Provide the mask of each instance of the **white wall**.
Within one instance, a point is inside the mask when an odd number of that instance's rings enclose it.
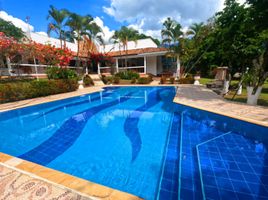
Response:
[[[58,48],[60,48],[60,40],[55,38],[50,37],[40,34],[32,32],[30,34],[32,40],[38,43],[43,44],[49,44],[53,45]],[[77,44],[68,42],[66,42],[66,44],[67,48],[74,52],[77,52]]]
[[[150,73],[154,75],[157,75],[157,56],[150,56],[146,58],[147,64],[147,73]]]
[[[159,74],[163,72],[163,66],[161,56],[158,56],[157,59],[157,74]]]
[[[134,49],[147,48],[157,48],[157,45],[149,38],[145,39],[137,40],[136,43],[132,41],[128,42],[128,50]],[[99,48],[101,52],[111,52],[116,51],[123,50],[123,45],[118,43],[116,44],[106,44],[104,49],[101,45]],[[120,45],[120,49],[119,47]]]

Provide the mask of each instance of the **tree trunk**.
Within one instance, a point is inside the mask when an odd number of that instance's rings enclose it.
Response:
[[[125,66],[127,69],[128,64],[127,66],[127,62],[128,48],[126,44],[125,49],[126,56],[125,61]]]
[[[35,70],[37,80],[39,81],[38,71],[35,57],[33,58],[34,62]]]
[[[61,29],[59,35],[60,43],[60,47],[62,50],[62,36]]]
[[[76,60],[77,58],[76,63],[76,67],[80,66],[79,65],[79,61],[80,61],[79,57],[79,53],[80,49],[79,40],[77,40],[77,46],[78,44],[77,48],[78,46],[77,51],[77,56]]]
[[[6,57],[6,61],[8,69],[8,72],[10,76],[13,76],[12,71],[13,71],[12,68],[11,64],[10,59],[7,55]]]
[[[241,95],[242,93],[243,88],[242,87],[242,83],[241,86],[240,84],[237,92],[237,95]]]
[[[180,77],[180,73],[181,67],[179,55],[177,55],[176,64],[177,64],[176,75],[179,80]]]
[[[224,83],[222,93],[222,95],[226,95],[229,91],[230,80],[229,82],[229,80],[225,80]]]
[[[257,105],[257,102],[259,97],[262,90],[262,86],[258,86],[258,87],[255,93],[254,92],[254,87],[250,86],[247,86],[247,104],[253,105]]]

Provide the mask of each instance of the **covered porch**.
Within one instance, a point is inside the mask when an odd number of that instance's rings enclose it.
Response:
[[[146,51],[146,49],[129,50],[126,54],[125,50],[124,52],[114,52],[110,53],[112,57],[113,57],[115,61],[114,66],[104,66],[98,65],[98,74],[109,73],[113,72],[112,71],[116,73],[121,71],[130,70],[135,71],[141,74],[151,74],[156,76],[157,75],[161,74],[165,69],[165,56],[167,52],[168,51],[164,48],[150,48],[152,49]]]

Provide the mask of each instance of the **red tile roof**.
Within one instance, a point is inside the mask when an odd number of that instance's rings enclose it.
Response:
[[[139,48],[141,49],[136,49],[128,50],[127,52],[123,50],[121,51],[119,51],[109,52],[108,55],[114,57],[120,56],[131,55],[135,55],[147,53],[153,53],[167,51],[169,50],[165,48]]]

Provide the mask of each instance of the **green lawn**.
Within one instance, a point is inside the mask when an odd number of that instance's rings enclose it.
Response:
[[[258,101],[258,105],[267,106],[268,106],[268,80],[264,83],[263,89]],[[243,88],[243,90],[242,95],[236,95],[234,99],[234,101],[246,103],[247,96],[246,89],[247,88]],[[200,82],[201,84],[205,84],[211,81],[213,81],[213,79],[207,78],[201,78]],[[233,96],[234,92],[230,92],[230,94],[226,95],[225,98],[229,100],[231,100]],[[233,80],[231,84],[235,84],[238,82]]]

